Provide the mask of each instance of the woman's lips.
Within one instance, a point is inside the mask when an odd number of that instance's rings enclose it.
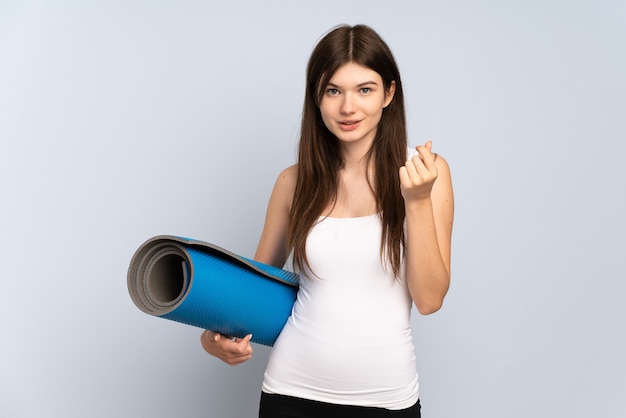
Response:
[[[348,121],[343,121],[339,122],[339,125],[342,130],[347,131],[351,131],[357,129],[360,125],[361,121],[359,120],[350,120]]]

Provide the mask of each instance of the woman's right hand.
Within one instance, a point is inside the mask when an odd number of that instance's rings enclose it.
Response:
[[[242,338],[238,338],[230,339],[216,332],[205,330],[201,336],[201,342],[202,346],[208,353],[217,358],[232,366],[240,364],[250,359],[253,351],[250,342],[252,335],[250,334]]]

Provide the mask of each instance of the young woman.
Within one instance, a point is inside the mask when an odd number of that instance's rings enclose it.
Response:
[[[399,71],[389,48],[376,32],[364,25],[338,27],[327,34],[314,49],[307,66],[307,81],[297,164],[286,169],[279,175],[269,201],[265,224],[255,257],[258,261],[282,267],[292,252],[294,267],[300,274],[300,287],[292,314],[272,350],[263,383],[260,412],[262,418],[339,416],[378,417],[420,417],[418,382],[410,324],[412,302],[421,314],[431,314],[441,307],[450,282],[450,253],[453,216],[453,194],[449,168],[445,160],[432,152],[432,141],[412,149],[408,148],[402,86]],[[200,338],[206,351],[233,366],[247,360],[253,355],[249,336],[234,341],[207,330]]]

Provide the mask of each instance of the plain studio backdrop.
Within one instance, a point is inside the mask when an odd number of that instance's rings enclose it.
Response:
[[[622,1],[282,1],[50,1],[0,1],[0,417],[255,417],[268,348],[256,344],[254,358],[246,364],[232,368],[205,354],[199,343],[200,329],[145,315],[132,304],[126,286],[127,265],[136,248],[149,237],[161,234],[184,235],[208,241],[248,257],[253,255],[262,227],[267,200],[278,172],[294,162],[303,97],[306,60],[323,33],[340,23],[372,25],[392,47],[403,76],[412,146],[433,138],[435,151],[445,156],[451,165],[456,197],[451,290],[441,311],[431,316],[412,316],[424,416],[433,418],[624,417],[626,386],[626,267],[626,177],[623,162],[626,151],[626,3]]]

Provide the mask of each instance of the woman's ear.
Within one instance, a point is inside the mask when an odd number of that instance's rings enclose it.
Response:
[[[388,89],[385,93],[385,100],[383,108],[385,108],[390,104],[393,99],[395,93],[396,87],[396,82],[392,80]]]

